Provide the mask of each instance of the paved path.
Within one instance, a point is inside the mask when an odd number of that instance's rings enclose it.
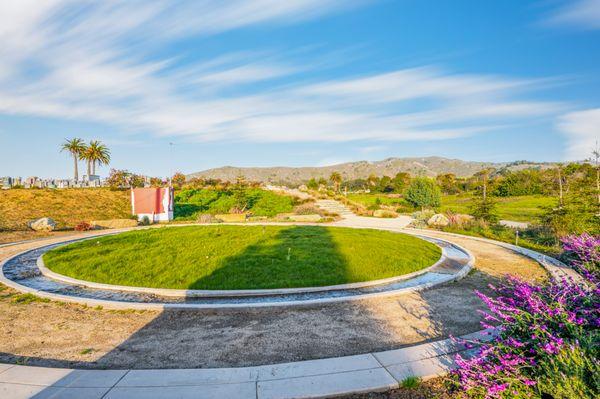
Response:
[[[453,359],[456,352],[468,356],[469,352],[463,345],[447,339],[441,341],[395,350],[351,356],[244,368],[141,370],[80,370],[0,364],[0,397],[8,399],[33,398],[123,399],[154,398],[202,399],[206,398],[249,399],[318,398],[365,392],[382,391],[398,388],[400,383],[410,377],[431,378],[447,372],[455,367]],[[489,339],[491,333],[484,331],[463,336],[467,339]]]
[[[499,224],[504,226],[507,227],[515,229],[519,229],[523,230],[528,228],[529,227],[529,223],[524,222],[520,222],[508,220],[501,220],[500,219]]]
[[[269,290],[215,290],[211,291],[177,290],[167,290],[139,287],[129,287],[81,281],[54,273],[45,267],[41,255],[51,248],[47,246],[31,250],[0,262],[0,282],[19,291],[58,301],[81,303],[91,307],[100,306],[113,309],[151,309],[158,310],[170,308],[200,309],[247,308],[282,306],[300,306],[359,300],[376,297],[392,296],[425,290],[441,284],[462,279],[474,265],[475,259],[467,250],[449,242],[436,239],[429,239],[442,249],[442,257],[433,265],[425,269],[402,276],[373,281],[323,287]],[[115,234],[107,231],[97,235]],[[67,238],[65,242],[72,242],[73,238]],[[359,224],[350,227],[363,227]]]
[[[0,398],[166,398],[309,398],[325,397],[362,392],[381,391],[396,388],[406,378],[414,376],[425,379],[437,376],[453,368],[453,354],[465,352],[465,348],[447,338],[441,341],[388,351],[335,358],[240,368],[149,370],[81,370],[33,367],[0,363]],[[538,260],[556,276],[568,272],[563,265],[532,251],[506,244],[483,239],[475,239],[512,249]],[[382,223],[392,223],[395,219],[356,218],[367,226],[372,220]]]

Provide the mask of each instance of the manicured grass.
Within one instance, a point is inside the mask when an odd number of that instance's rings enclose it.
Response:
[[[417,238],[402,234],[376,230],[307,226],[189,226],[136,231],[76,243],[50,251],[43,257],[47,267],[58,273],[83,280],[120,285],[186,289],[255,289],[321,286],[381,279],[409,273],[428,267],[439,259],[441,252],[437,246]]]
[[[536,195],[530,196],[506,197],[493,197],[497,204],[497,211],[500,219],[527,222],[534,222],[543,212],[545,207],[549,207],[556,206],[557,200],[551,197]],[[472,200],[471,195],[445,195],[442,199],[441,211],[451,210],[457,213],[469,213]]]
[[[557,202],[556,198],[538,195],[530,196],[504,197],[493,197],[497,204],[497,211],[500,219],[524,222],[534,222],[544,211],[544,207],[549,207],[556,206]],[[396,197],[391,197],[385,194],[348,194],[347,198],[352,201],[359,203],[367,207],[374,205],[378,197],[382,205],[396,206],[408,212],[410,207],[402,198]],[[471,194],[463,194],[459,195],[442,195],[442,204],[438,211],[442,212],[451,211],[458,213],[468,214],[471,210],[472,198]]]

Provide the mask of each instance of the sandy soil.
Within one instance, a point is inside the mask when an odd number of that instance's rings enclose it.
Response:
[[[474,289],[486,290],[487,285],[510,273],[529,278],[544,278],[545,272],[537,263],[500,247],[463,238],[452,239],[471,250],[477,258],[476,269],[460,282],[452,283],[421,293],[317,307],[226,311],[121,312],[86,308],[81,306],[51,302],[17,302],[24,298],[6,287],[0,294],[0,362],[16,362],[35,365],[90,368],[178,368],[244,366],[321,358],[385,350],[479,330],[479,314],[474,311],[482,306],[473,293]],[[0,259],[23,249],[26,245],[0,248]]]

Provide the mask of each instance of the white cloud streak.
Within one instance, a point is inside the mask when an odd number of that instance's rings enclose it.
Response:
[[[596,148],[596,143],[600,142],[600,108],[591,109],[573,112],[567,114],[560,118],[558,123],[558,127],[567,138],[567,145],[565,155],[565,160],[581,160],[590,158],[594,149]]]
[[[551,25],[566,25],[580,29],[588,29],[593,30],[600,29],[600,0],[568,0],[566,4],[554,12],[547,18],[546,22]]]
[[[226,54],[190,65],[173,58],[153,56],[157,46],[178,39],[212,34],[258,24],[282,24],[319,16],[358,3],[333,0],[182,1],[173,6],[171,2],[119,1],[96,3],[56,0],[45,2],[4,2],[0,11],[0,113],[95,121],[134,131],[148,132],[157,136],[180,136],[192,141],[317,142],[341,142],[357,140],[444,140],[486,132],[506,124],[550,115],[564,108],[563,104],[528,100],[525,95],[543,85],[540,81],[468,74],[451,74],[441,69],[428,66],[373,75],[308,83],[294,76],[307,70],[305,66],[281,59],[282,55],[269,55],[259,52]],[[295,79],[280,84],[280,78]],[[260,82],[260,90],[253,85]]]

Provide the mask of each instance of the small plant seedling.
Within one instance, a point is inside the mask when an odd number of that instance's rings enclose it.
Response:
[[[91,353],[95,350],[92,348],[86,348],[80,351],[80,355],[86,355]]]
[[[421,380],[419,377],[411,376],[412,377],[408,377],[401,382],[400,385],[401,388],[411,389],[415,389],[416,388],[421,384]]]

